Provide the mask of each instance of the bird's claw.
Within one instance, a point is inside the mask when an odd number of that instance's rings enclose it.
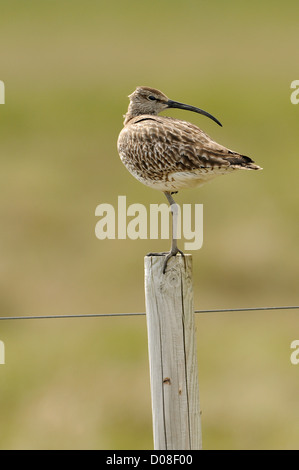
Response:
[[[169,254],[169,252],[151,252],[146,255],[147,256],[164,256]]]
[[[170,258],[177,255],[179,253],[183,257],[184,261],[185,269],[186,269],[185,255],[184,254],[180,249],[176,248],[175,250],[172,250],[168,253],[164,262],[163,269],[163,274],[165,274],[167,266],[167,264]]]
[[[174,249],[169,252],[150,253],[149,253],[145,256],[166,256],[163,267],[163,274],[165,274],[167,266],[167,264],[170,258],[177,255],[178,253],[183,257],[184,261],[185,268],[186,270],[186,264],[184,252],[177,248],[175,249]]]

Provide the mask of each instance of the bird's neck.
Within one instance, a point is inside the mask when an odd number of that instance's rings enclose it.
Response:
[[[139,115],[138,113],[133,113],[128,110],[128,111],[124,116],[124,125],[127,125],[131,119]]]
[[[138,107],[133,105],[134,104],[130,103],[127,113],[124,116],[124,125],[127,125],[131,119],[135,118],[135,117],[144,115],[145,114],[151,114],[156,115],[156,113],[147,112],[143,112],[141,111],[139,105]]]

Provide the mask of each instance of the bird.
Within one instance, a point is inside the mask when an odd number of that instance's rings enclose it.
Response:
[[[124,117],[124,126],[119,135],[117,143],[118,152],[121,160],[127,169],[138,181],[151,188],[162,191],[165,195],[170,205],[172,216],[172,235],[171,248],[169,252],[155,253],[149,253],[148,256],[155,255],[165,256],[163,271],[165,275],[168,261],[171,257],[180,254],[185,255],[177,246],[176,231],[176,216],[178,207],[172,195],[183,189],[198,187],[217,176],[226,174],[238,170],[262,170],[251,158],[229,149],[217,143],[196,125],[186,121],[163,115],[159,116],[160,112],[171,108],[175,108],[191,111],[208,117],[220,126],[223,126],[214,116],[200,108],[169,99],[166,95],[157,89],[145,86],[138,86],[133,93],[129,95],[129,103],[128,110]]]

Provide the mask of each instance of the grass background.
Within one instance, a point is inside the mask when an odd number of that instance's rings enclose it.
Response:
[[[96,205],[104,202],[116,204],[118,195],[126,195],[128,204],[138,202],[146,205],[164,202],[164,195],[139,184],[121,164],[115,145],[128,104],[128,96],[139,84],[159,88],[172,99],[196,105],[215,115],[224,124],[222,129],[205,118],[179,110],[170,110],[168,114],[195,122],[218,142],[252,157],[265,171],[257,173],[243,172],[218,179],[200,189],[178,193],[177,203],[204,203],[204,246],[193,254],[195,302],[196,309],[275,305],[298,305],[299,250],[298,129],[299,106],[290,104],[291,82],[298,78],[298,5],[296,1],[209,2],[166,0],[162,2],[67,0],[36,1],[0,1],[0,79],[5,82],[6,103],[0,107],[0,221],[0,312],[1,316],[130,312],[144,311],[143,256],[148,252],[168,249],[169,241],[97,240],[94,234]],[[0,449],[152,449],[149,376],[145,317],[123,318],[0,322],[0,339],[5,342],[6,364],[0,367]],[[290,343],[299,336],[298,312],[274,312],[216,314],[196,316],[204,449],[299,449],[299,368],[290,363]]]

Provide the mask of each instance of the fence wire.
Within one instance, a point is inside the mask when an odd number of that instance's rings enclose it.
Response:
[[[139,312],[135,313],[130,312],[126,313],[113,313],[91,314],[82,314],[58,315],[20,316],[0,316],[0,320],[31,320],[54,319],[93,318],[111,317],[134,316],[143,316],[147,314],[144,312]],[[276,310],[294,310],[299,309],[299,306],[273,306],[271,307],[257,307],[222,309],[195,310],[194,313],[199,314],[224,313],[239,312],[271,311]]]

